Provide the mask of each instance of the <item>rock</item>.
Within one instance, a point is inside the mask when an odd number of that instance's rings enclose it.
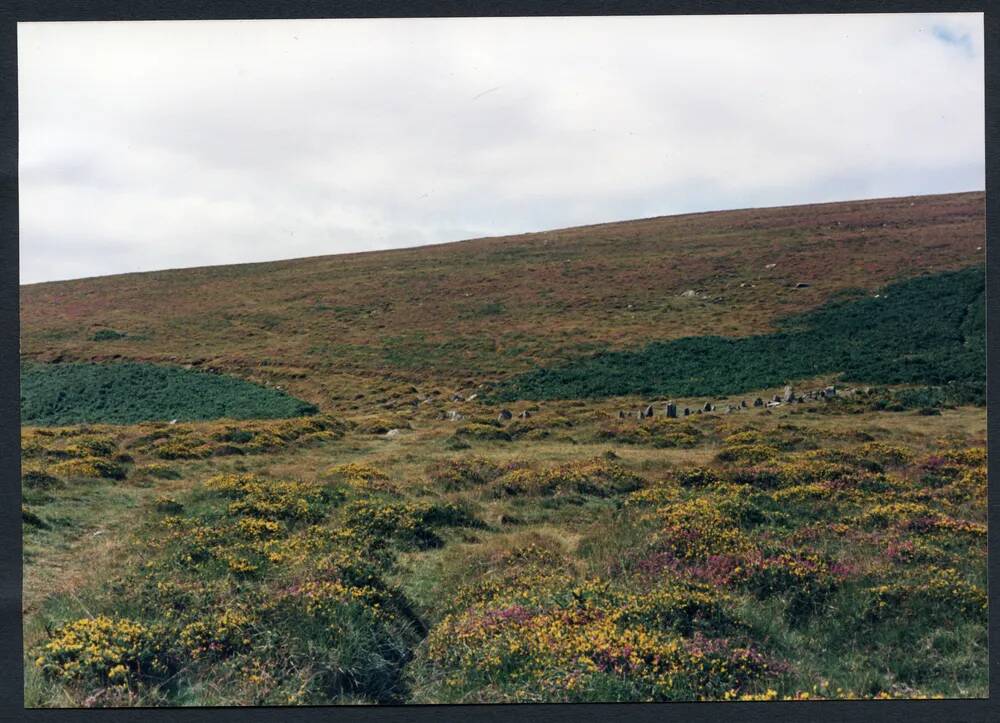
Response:
[[[805,402],[805,398],[803,396],[799,396],[797,399],[798,404],[799,403],[803,403]]]
[[[775,263],[769,263],[764,266],[765,270],[770,270],[776,268],[777,264]]]
[[[753,406],[756,407],[760,407],[764,406],[764,400],[758,397],[754,401]]]
[[[748,404],[746,400],[741,400],[740,403],[740,407],[744,409],[748,408]]]
[[[394,428],[387,431],[384,436],[388,438],[393,438],[397,436],[401,433],[401,430],[397,428]]]
[[[512,419],[513,415],[511,411],[507,409],[501,409],[498,415],[498,421],[506,421]]]
[[[706,402],[702,408],[703,412],[710,412],[714,410],[714,406],[709,402]]]
[[[465,400],[464,396],[460,394],[456,393],[451,396],[451,401],[460,402],[464,402]]]
[[[618,418],[620,419],[624,419],[626,418],[626,414],[624,411],[620,410],[619,410],[618,414]]]
[[[774,395],[771,401],[776,402],[780,402],[781,400],[781,396],[779,395]]]
[[[649,405],[643,410],[642,415],[644,417],[649,418],[653,417],[654,410],[652,405]]]
[[[474,393],[468,397],[467,397],[465,401],[471,401],[475,400],[478,396],[479,395]]]
[[[727,414],[731,414],[734,410],[733,406],[727,404],[725,408],[725,413]]]
[[[697,292],[692,289],[688,289],[679,295],[686,298],[693,298],[697,296]]]
[[[672,400],[666,404],[665,409],[665,413],[668,418],[677,418],[677,408],[676,404]]]
[[[178,423],[178,419],[175,418],[175,419],[170,420],[169,423],[170,425],[174,425]]]
[[[823,391],[824,397],[829,398],[835,397],[837,392],[835,386],[827,386]]]
[[[527,410],[524,410],[517,416],[522,419],[527,419],[531,417],[531,413]]]
[[[447,413],[447,418],[452,421],[458,421],[464,418],[462,414],[454,410],[449,410]]]
[[[781,406],[781,402],[778,400],[777,400],[766,403],[766,407],[771,408]]]
[[[805,288],[809,288],[810,284],[809,283],[799,282],[794,285],[794,288],[798,289]]]
[[[784,389],[781,401],[788,403],[795,400],[795,396],[793,388],[790,386],[786,386]]]
[[[691,412],[690,408],[686,407],[683,410],[683,416],[688,416],[692,413]]]

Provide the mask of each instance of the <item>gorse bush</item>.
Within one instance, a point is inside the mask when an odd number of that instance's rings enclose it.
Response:
[[[831,303],[817,310],[786,319],[782,330],[772,334],[739,338],[706,336],[651,343],[639,351],[608,352],[520,375],[500,385],[495,393],[496,400],[586,398],[634,394],[651,395],[703,396],[736,393],[777,386],[792,380],[837,372],[850,381],[892,384],[955,385],[985,389],[985,343],[984,268],[978,267],[915,278],[887,286],[878,296]],[[969,401],[982,401],[981,396],[968,397]]]
[[[251,474],[226,474],[213,477],[182,499],[162,495],[154,500],[155,519],[143,533],[143,560],[110,584],[115,594],[100,614],[64,622],[35,650],[35,666],[46,679],[84,695],[111,685],[147,700],[169,700],[192,681],[214,680],[226,702],[249,694],[254,702],[277,704],[342,701],[399,702],[406,691],[402,671],[424,629],[405,595],[388,582],[398,551],[442,544],[441,528],[480,525],[465,507],[444,501],[415,503],[382,499],[365,489],[310,480],[278,480]],[[358,465],[341,470],[349,475],[373,471]]]

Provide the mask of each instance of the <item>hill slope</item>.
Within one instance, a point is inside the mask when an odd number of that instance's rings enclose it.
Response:
[[[780,319],[813,309],[853,288],[869,290],[920,274],[955,270],[981,263],[985,231],[985,196],[979,192],[947,195],[683,215],[409,249],[265,263],[154,272],[29,285],[21,288],[22,359],[41,362],[123,360],[165,362],[227,372],[254,381],[277,384],[327,411],[385,395],[401,385],[417,385],[421,391],[469,387],[604,350],[637,350],[650,342],[692,336],[742,336],[774,332]]]

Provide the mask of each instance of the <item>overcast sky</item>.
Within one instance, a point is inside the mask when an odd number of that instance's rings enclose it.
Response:
[[[416,245],[682,212],[983,189],[984,185],[983,27],[981,14],[801,16],[30,23],[19,25],[20,245],[22,283],[144,270],[277,259]]]

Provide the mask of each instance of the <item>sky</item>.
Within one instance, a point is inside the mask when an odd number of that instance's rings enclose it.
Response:
[[[420,245],[686,212],[976,190],[985,187],[983,19],[977,14],[628,17],[26,23],[18,25],[20,269],[22,283],[161,269],[271,260]]]

